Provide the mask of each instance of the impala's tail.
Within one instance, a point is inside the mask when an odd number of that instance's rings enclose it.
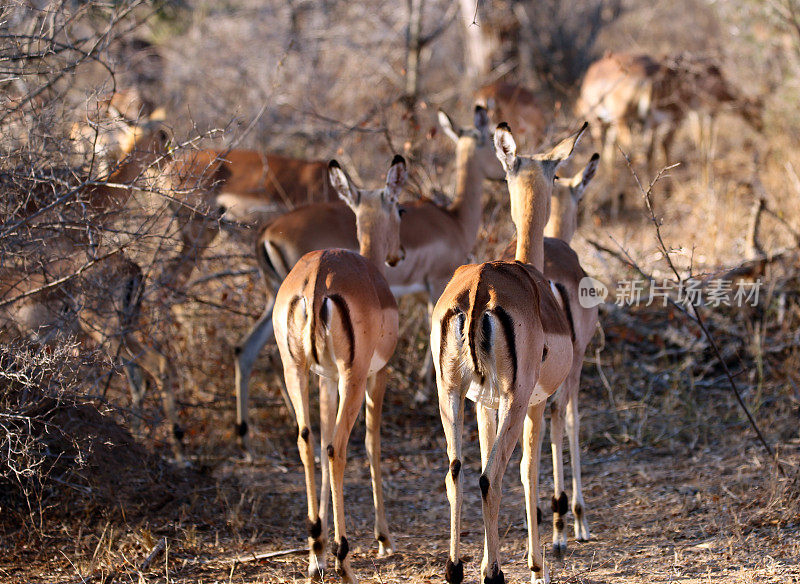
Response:
[[[348,366],[352,364],[355,354],[355,333],[349,308],[344,298],[340,294],[316,295],[306,292],[295,296],[290,303],[288,312],[289,332],[289,350],[295,360],[302,360],[310,366],[328,370],[335,368],[337,360],[343,360]]]
[[[516,381],[518,366],[518,341],[513,318],[507,310],[495,302],[486,283],[479,279],[475,286],[461,296],[457,305],[447,311],[443,317],[440,337],[439,362],[442,375],[454,375],[470,386],[466,396],[494,409],[498,406],[501,380],[513,385]]]
[[[263,237],[259,237],[256,244],[255,255],[266,284],[273,296],[277,291],[292,267],[288,262],[282,249],[271,241]]]

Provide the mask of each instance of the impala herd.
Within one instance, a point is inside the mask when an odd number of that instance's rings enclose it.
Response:
[[[304,466],[308,508],[309,576],[320,577],[325,566],[330,496],[335,534],[331,546],[337,573],[347,582],[358,581],[351,568],[344,510],[343,477],[349,436],[362,405],[366,402],[366,448],[371,471],[378,556],[392,553],[393,545],[385,516],[380,463],[380,419],[389,363],[398,339],[398,296],[426,293],[430,318],[430,351],[449,463],[445,481],[450,507],[450,545],[444,578],[454,584],[463,581],[464,569],[460,554],[465,397],[476,403],[482,469],[478,483],[482,498],[485,535],[481,575],[486,584],[504,583],[499,554],[498,516],[503,476],[517,442],[522,441],[521,479],[524,487],[529,537],[527,559],[534,583],[550,581],[539,540],[538,477],[544,411],[550,397],[553,475],[553,552],[560,557],[567,547],[564,519],[570,507],[564,484],[562,441],[566,424],[572,463],[572,507],[577,541],[590,539],[581,485],[578,392],[584,355],[598,323],[598,310],[580,304],[577,287],[586,274],[569,243],[577,228],[578,205],[602,158],[597,154],[571,179],[556,174],[589,127],[609,169],[615,143],[630,145],[635,131],[648,134],[647,161],[652,164],[659,143],[667,160],[677,124],[690,113],[713,115],[725,103],[756,128],[761,122],[758,102],[737,96],[714,63],[700,60],[657,61],[646,55],[608,54],[589,68],[575,110],[589,122],[551,149],[530,156],[518,152],[517,139],[531,145],[541,143],[548,119],[531,91],[501,81],[480,89],[471,127],[460,127],[439,110],[439,125],[455,144],[455,182],[448,206],[425,199],[399,203],[409,169],[401,156],[393,157],[382,189],[360,190],[337,162],[307,161],[249,150],[172,150],[162,114],[127,92],[101,102],[103,112],[117,120],[112,138],[93,127],[75,127],[73,138],[90,138],[96,160],[109,159],[106,183],[90,183],[76,196],[103,221],[112,221],[131,198],[131,185],[153,165],[159,166],[158,188],[170,194],[170,207],[180,234],[180,250],[154,278],[161,284],[180,291],[218,232],[223,213],[251,222],[254,216],[271,216],[258,233],[255,254],[267,288],[263,314],[235,350],[236,434],[247,451],[249,378],[261,348],[274,337],[284,366],[285,398],[297,419],[299,452]],[[45,344],[64,328],[65,307],[84,306],[83,322],[71,325],[71,333],[107,347],[125,359],[135,407],[142,402],[145,372],[161,391],[177,457],[181,438],[171,385],[176,373],[162,351],[143,341],[136,329],[145,277],[141,268],[117,249],[101,254],[81,235],[55,237],[51,245],[55,255],[45,276],[9,266],[0,274],[0,328],[13,327]],[[516,235],[498,260],[477,264],[466,263],[478,237],[482,216],[483,180],[506,181]],[[308,384],[312,372],[319,376],[321,486],[317,494]],[[76,270],[107,285],[107,292],[92,299],[69,284]],[[30,205],[17,211],[21,221],[47,210]],[[135,124],[129,121],[135,108],[149,116]]]

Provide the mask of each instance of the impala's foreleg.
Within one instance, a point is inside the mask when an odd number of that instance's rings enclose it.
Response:
[[[331,494],[330,465],[326,452],[327,445],[332,443],[337,411],[338,395],[338,385],[335,379],[320,376],[319,380],[320,392],[320,423],[321,431],[320,450],[321,482],[319,504],[319,512],[321,527],[321,535],[314,543],[312,547],[312,565],[315,560],[317,566],[310,566],[309,573],[313,572],[321,578],[326,564],[326,547],[328,535]]]
[[[334,540],[330,546],[336,559],[336,570],[345,583],[356,583],[357,579],[350,566],[349,545],[346,535],[344,504],[343,479],[349,437],[364,400],[366,388],[366,375],[350,370],[340,371],[339,386],[340,402],[332,439],[325,449],[331,469],[331,479],[334,521]]]
[[[476,411],[481,459],[481,472],[485,471],[489,456],[496,440],[497,432],[497,410],[483,406],[480,402],[476,402]],[[488,557],[488,540],[485,535],[484,540],[484,549],[483,558]]]
[[[525,491],[526,515],[528,526],[528,566],[531,571],[531,580],[533,584],[549,583],[549,577],[544,560],[539,538],[539,532],[537,516],[538,512],[538,479],[541,450],[542,426],[546,400],[537,405],[529,407],[525,420],[523,436],[523,453],[520,467],[522,483]]]
[[[497,428],[497,410],[483,406],[479,401],[476,405],[476,414],[479,433],[479,440],[481,459],[481,468],[484,472],[492,448],[496,440]]]
[[[140,343],[128,335],[124,342],[127,354],[151,377],[160,392],[165,416],[170,424],[169,440],[176,460],[182,460],[183,456],[182,440],[184,433],[178,421],[178,413],[173,386],[174,376],[174,370],[167,357],[155,350]]]
[[[370,466],[375,514],[375,523],[374,534],[378,544],[378,557],[392,554],[394,547],[390,538],[385,512],[382,485],[381,456],[380,423],[388,373],[385,367],[369,378],[366,399],[366,450]]]

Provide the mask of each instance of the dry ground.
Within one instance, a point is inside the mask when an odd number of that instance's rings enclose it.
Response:
[[[674,371],[652,342],[650,352],[629,353],[641,341],[620,324],[625,319],[615,312],[605,315],[607,345],[604,351],[604,370],[614,391],[605,390],[594,364],[586,363],[582,399],[582,428],[585,494],[593,538],[589,543],[570,542],[566,559],[561,564],[549,559],[553,582],[607,583],[624,582],[800,582],[800,512],[798,480],[800,465],[796,402],[779,392],[761,401],[760,415],[770,440],[778,443],[787,478],[779,478],[712,369],[705,383],[696,378],[693,390],[658,380]],[[5,528],[0,559],[0,579],[5,582],[291,582],[304,580],[306,556],[303,551],[255,561],[252,554],[305,547],[305,496],[294,428],[272,384],[268,395],[261,386],[254,389],[254,464],[242,462],[233,443],[231,398],[224,387],[209,397],[207,408],[193,408],[188,443],[191,467],[177,468],[152,458],[117,434],[115,447],[96,459],[86,473],[97,475],[98,492],[92,503],[66,504],[47,512],[44,523],[17,530]],[[391,558],[377,559],[372,540],[372,504],[362,422],[357,423],[351,443],[346,481],[348,524],[356,573],[366,582],[442,582],[448,542],[449,511],[443,481],[447,465],[435,402],[411,406],[418,380],[400,359],[385,407],[383,453],[388,513],[397,551]],[[500,523],[504,568],[509,582],[526,582],[524,506],[516,453],[507,473]],[[482,542],[478,480],[479,462],[474,417],[470,407],[466,424],[464,552],[467,583],[477,582]],[[550,456],[545,456],[542,469],[542,501],[546,504],[552,486]],[[167,548],[144,571],[141,564],[161,538],[166,538]],[[541,536],[546,543],[551,533],[547,510]],[[651,313],[638,316],[658,330]],[[112,473],[113,492],[102,491]],[[655,362],[665,375],[648,373]],[[751,404],[759,396],[747,391]],[[331,571],[324,581],[337,581]]]

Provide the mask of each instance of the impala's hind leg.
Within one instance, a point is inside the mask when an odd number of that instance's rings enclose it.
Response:
[[[331,443],[336,418],[338,397],[338,385],[335,379],[320,376],[320,413],[321,439],[320,443],[321,485],[320,492],[319,513],[321,525],[321,532],[320,537],[312,543],[309,573],[321,578],[327,565],[326,558],[326,549],[328,533],[331,496],[330,466],[326,451],[327,445]]]
[[[309,577],[319,577],[318,563],[319,549],[324,536],[322,524],[319,513],[315,479],[315,462],[313,444],[313,433],[310,427],[308,387],[308,371],[294,363],[291,359],[284,358],[284,374],[286,385],[293,407],[299,430],[297,443],[304,469],[307,499],[307,520],[309,551]]]
[[[550,434],[554,482],[554,493],[552,499],[553,525],[552,547],[554,555],[557,559],[562,559],[567,547],[567,542],[564,519],[568,510],[568,498],[564,488],[563,451],[563,442],[565,409],[567,396],[566,389],[563,384],[551,404],[551,426]]]
[[[349,437],[364,400],[366,389],[367,376],[351,370],[340,371],[339,386],[340,401],[332,441],[326,446],[326,452],[320,455],[327,455],[331,469],[331,479],[334,520],[334,540],[331,547],[336,560],[336,570],[345,583],[356,583],[357,579],[350,565],[349,543],[346,534],[343,485],[343,478]]]
[[[445,580],[451,584],[460,584],[463,579],[463,564],[459,554],[460,548],[461,514],[463,495],[463,483],[461,474],[462,466],[462,443],[464,412],[464,398],[461,392],[461,380],[449,377],[446,381],[438,380],[440,414],[446,439],[449,467],[445,480],[446,489],[451,511],[450,516],[450,544],[449,555],[445,569]]]
[[[525,492],[526,510],[526,515],[528,527],[528,566],[531,571],[531,580],[533,584],[540,584],[550,582],[540,543],[537,516],[539,462],[540,463],[543,418],[546,401],[536,406],[529,407],[524,424],[523,437],[523,450],[520,468],[522,481]]]
[[[566,429],[569,442],[572,476],[572,509],[574,517],[575,537],[577,541],[587,541],[591,538],[586,515],[586,509],[582,491],[581,461],[579,435],[578,390],[579,374],[576,379],[568,378],[567,383],[574,383],[574,390],[570,392],[570,399],[566,408]]]
[[[368,387],[366,399],[366,450],[370,466],[375,514],[375,523],[374,534],[378,544],[378,557],[392,554],[394,547],[389,534],[388,524],[386,520],[382,484],[381,457],[380,423],[388,373],[385,367],[368,380]]]
[[[534,384],[530,383],[530,389],[524,390],[519,381],[514,386],[502,388],[498,416],[497,437],[479,481],[481,493],[485,533],[485,553],[480,570],[486,584],[501,584],[505,582],[503,573],[500,568],[498,521],[499,507],[502,491],[502,480],[510,458],[522,431],[529,398]],[[479,426],[479,431],[485,430]]]

